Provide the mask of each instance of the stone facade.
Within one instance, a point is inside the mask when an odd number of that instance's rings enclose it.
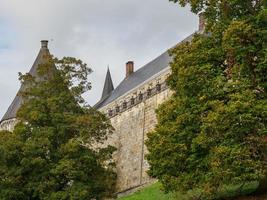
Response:
[[[115,130],[108,143],[117,147],[117,151],[114,156],[117,166],[117,173],[118,177],[117,184],[117,192],[123,192],[142,185],[151,181],[152,179],[146,174],[149,167],[148,163],[145,159],[145,155],[148,153],[144,143],[147,138],[147,133],[153,130],[157,122],[155,110],[158,106],[169,98],[172,93],[167,86],[165,81],[170,72],[169,67],[167,69],[148,80],[146,82],[124,95],[99,110],[104,113],[110,118],[110,120]]]
[[[17,122],[16,118],[11,118],[13,119],[6,120],[1,123],[0,124],[0,130],[12,131],[11,132],[15,129],[14,128],[18,121]]]

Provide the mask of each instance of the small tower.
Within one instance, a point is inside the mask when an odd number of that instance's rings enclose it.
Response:
[[[111,76],[109,68],[109,66],[107,71],[105,80],[103,89],[101,98],[94,106],[95,109],[97,109],[104,103],[106,99],[108,99],[114,90],[113,82]]]
[[[106,76],[104,86],[101,99],[103,99],[110,95],[110,94],[114,89],[113,83],[110,72],[109,67],[106,74]]]
[[[16,96],[3,117],[0,122],[0,130],[4,130],[13,131],[14,127],[17,122],[16,117],[17,112],[19,109],[22,103],[22,98],[20,94],[24,89],[25,91],[25,85],[22,84]],[[42,64],[46,63],[47,61],[51,56],[51,55],[48,48],[48,41],[46,40],[42,40],[41,43],[41,47],[33,65],[28,73],[35,77],[37,76],[37,70],[39,65]]]

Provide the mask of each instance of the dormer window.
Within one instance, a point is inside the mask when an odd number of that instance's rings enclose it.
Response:
[[[143,99],[143,94],[140,92],[138,96],[139,101],[142,101]]]
[[[132,106],[133,105],[135,104],[135,98],[133,97],[132,96],[130,101]]]
[[[119,113],[120,112],[120,108],[121,107],[117,106],[116,106],[115,110],[116,108],[116,113]]]
[[[159,83],[157,83],[156,88],[157,92],[161,91],[161,84]]]
[[[151,96],[151,91],[152,91],[149,87],[147,90],[147,96]]]
[[[126,109],[127,107],[127,102],[125,100],[122,105],[123,109]]]
[[[114,110],[110,109],[108,111],[108,115],[110,118],[113,114],[113,111]]]

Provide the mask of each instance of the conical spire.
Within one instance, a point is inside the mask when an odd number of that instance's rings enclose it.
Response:
[[[114,88],[110,72],[109,67],[108,68],[106,76],[103,90],[101,99],[103,99],[107,97],[114,89]]]
[[[37,75],[37,71],[38,67],[40,64],[44,64],[50,57],[51,56],[48,47],[48,41],[46,40],[42,40],[41,43],[41,48],[35,61],[32,67],[29,72],[31,75],[36,77]],[[9,107],[7,111],[0,122],[11,119],[16,118],[17,111],[18,111],[22,103],[22,97],[19,95],[21,91],[23,91],[25,88],[24,84],[23,86],[22,84],[15,98]]]

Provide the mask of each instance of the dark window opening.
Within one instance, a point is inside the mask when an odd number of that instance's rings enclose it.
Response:
[[[111,117],[113,114],[113,110],[110,109],[108,112],[108,115]]]
[[[157,83],[156,88],[156,89],[158,92],[161,91],[161,84]]]
[[[131,105],[134,105],[135,103],[135,101],[134,97],[132,97],[130,103],[131,101]]]
[[[140,92],[138,96],[139,101],[142,101],[143,99],[143,94]]]
[[[120,111],[120,107],[118,106],[116,106],[116,113],[119,113]]]
[[[128,102],[124,101],[122,106],[124,110],[125,109],[127,108],[127,103]]]
[[[149,88],[147,91],[147,96],[151,96],[151,91],[153,91]]]

